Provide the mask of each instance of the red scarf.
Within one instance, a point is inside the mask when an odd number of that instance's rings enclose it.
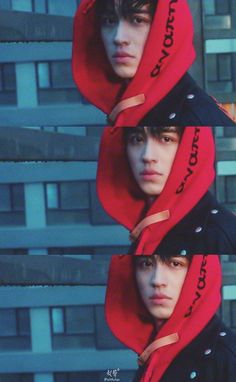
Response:
[[[214,164],[215,148],[211,128],[207,127],[186,127],[173,164],[170,175],[162,192],[147,211],[145,195],[142,193],[134,179],[128,164],[122,128],[105,128],[101,143],[97,176],[97,189],[100,200],[106,212],[132,232],[134,229],[144,218],[168,211],[169,215],[166,220],[152,223],[142,230],[137,240],[137,244],[135,254],[152,254],[165,236],[182,218],[188,214],[208,190],[214,178],[215,173],[214,168]]]
[[[74,79],[81,93],[92,103],[110,116],[110,121],[117,126],[136,126],[141,119],[157,104],[163,99],[178,82],[192,64],[195,58],[195,51],[193,45],[193,22],[187,0],[159,0],[140,65],[136,74],[123,92],[124,85],[123,81],[114,75],[107,58],[100,36],[100,27],[95,12],[95,0],[82,0],[75,17],[74,26],[72,65]]]
[[[152,352],[149,358],[146,362],[147,367],[143,376],[140,382],[158,382],[168,367],[174,359],[204,328],[216,312],[219,306],[221,299],[220,291],[221,285],[221,269],[219,259],[217,255],[194,255],[183,286],[179,299],[171,316],[156,335],[153,335],[154,331],[154,325],[151,317],[144,306],[137,290],[134,274],[133,256],[127,255],[118,255],[112,257],[109,273],[108,283],[105,306],[106,318],[109,326],[113,333],[120,341],[140,355],[153,340],[162,339],[160,342],[166,342],[165,337],[175,334],[177,338],[174,343],[165,346],[161,346],[156,350]]]

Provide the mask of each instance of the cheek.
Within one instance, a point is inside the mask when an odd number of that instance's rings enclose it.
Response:
[[[142,299],[145,303],[146,298],[148,294],[148,281],[147,277],[146,277],[142,274],[140,275],[137,271],[136,276],[136,282],[139,293],[142,298]]]
[[[105,50],[108,51],[109,49],[109,35],[107,31],[102,29],[101,32],[101,39],[103,43]]]
[[[137,169],[138,159],[138,155],[137,151],[133,150],[135,149],[129,148],[127,150],[127,156],[128,162],[133,173],[134,174],[136,173]]]
[[[187,270],[183,272],[179,278],[178,282],[176,284],[174,289],[176,290],[176,298],[178,299],[180,295],[181,291],[183,287],[187,272]]]
[[[150,27],[149,27],[144,31],[141,32],[143,33],[136,34],[137,42],[139,44],[140,48],[140,55],[142,55],[146,44],[150,29]]]
[[[166,158],[166,167],[168,168],[169,172],[171,171],[175,158],[177,152],[177,148],[173,148],[168,154],[168,156]]]

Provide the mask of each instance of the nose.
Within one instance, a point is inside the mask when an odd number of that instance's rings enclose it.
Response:
[[[127,24],[126,20],[120,20],[117,25],[115,32],[114,39],[114,44],[118,46],[125,45],[129,45],[130,43],[130,41],[128,35]]]
[[[158,162],[158,155],[156,147],[153,140],[152,139],[148,139],[143,147],[143,154],[142,159],[144,163],[154,162]]]
[[[157,264],[153,269],[151,280],[151,285],[154,287],[166,286],[167,284],[167,279],[165,271],[163,266],[161,265],[163,264]]]

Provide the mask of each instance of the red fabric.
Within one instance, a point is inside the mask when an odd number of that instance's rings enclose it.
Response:
[[[114,75],[106,56],[100,36],[99,25],[95,14],[95,0],[82,0],[75,17],[74,24],[74,29],[72,63],[72,68],[74,79],[81,93],[92,103],[109,115],[119,101],[144,93],[146,100],[144,104],[124,110],[117,117],[115,124],[119,126],[134,126],[158,103],[165,97],[187,71],[195,59],[195,51],[193,45],[193,22],[187,0],[159,0],[142,59],[135,77],[131,80],[128,86],[124,90],[124,83]],[[153,77],[151,73],[158,74]]]
[[[210,127],[186,127],[179,146],[171,172],[163,191],[147,212],[146,207],[145,195],[142,193],[134,179],[128,164],[126,154],[122,128],[105,128],[101,143],[97,176],[97,189],[100,200],[107,213],[128,229],[132,231],[139,222],[147,216],[166,210],[170,210],[170,219],[151,225],[144,229],[139,239],[136,248],[135,254],[152,254],[166,234],[185,216],[186,216],[208,190],[214,178],[215,173],[214,168],[214,164],[215,150],[213,137]],[[181,185],[184,181],[185,184],[182,192],[177,193],[177,190],[181,190]],[[192,175],[188,176],[189,170],[193,171]]]
[[[219,306],[221,299],[220,291],[221,285],[221,269],[218,255],[198,255],[194,255],[183,286],[179,299],[172,315],[156,335],[154,332],[154,326],[151,315],[147,311],[142,302],[137,290],[134,274],[134,269],[133,265],[134,257],[129,255],[113,256],[111,262],[110,266],[105,306],[106,319],[110,328],[115,336],[123,343],[140,355],[150,343],[156,339],[161,338],[176,332],[179,334],[180,340],[176,343],[161,348],[153,352],[148,362],[148,366],[141,382],[158,382],[165,371],[180,351],[186,347],[204,328],[216,312]],[[197,292],[199,297],[196,300]]]

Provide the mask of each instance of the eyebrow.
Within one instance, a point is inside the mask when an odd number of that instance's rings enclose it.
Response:
[[[168,132],[177,132],[177,127],[173,126],[169,127],[163,127],[163,131]]]

